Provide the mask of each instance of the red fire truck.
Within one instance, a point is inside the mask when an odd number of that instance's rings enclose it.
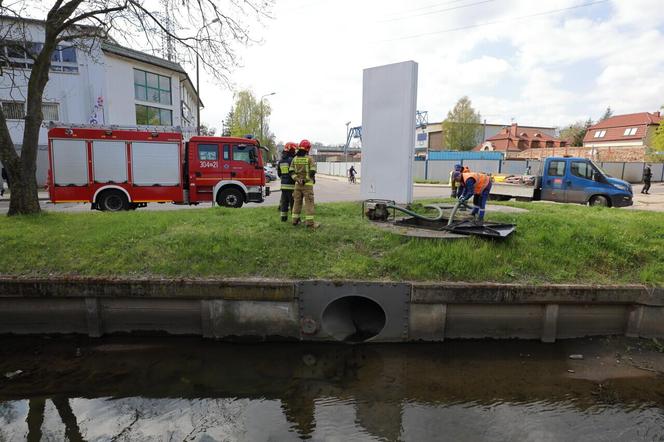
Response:
[[[144,207],[150,202],[185,204],[197,204],[201,202],[215,202],[219,205],[238,208],[247,202],[263,202],[270,190],[266,186],[260,142],[247,138],[195,136],[184,142],[182,134],[174,131],[160,132],[155,130],[73,127],[56,127],[49,130],[49,162],[48,185],[50,201],[54,203],[77,202],[92,203],[92,208],[107,211],[118,211]]]

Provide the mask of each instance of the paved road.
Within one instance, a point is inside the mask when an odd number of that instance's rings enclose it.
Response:
[[[345,179],[333,177],[318,176],[315,190],[317,203],[348,201],[361,201],[359,184],[348,184]],[[652,186],[650,195],[640,195],[641,185],[634,186],[635,204],[629,209],[636,209],[658,211],[664,211],[664,183],[657,183]],[[449,188],[436,186],[415,186],[414,195],[416,199],[436,198],[449,196]],[[84,212],[90,210],[89,204],[67,203],[55,205],[42,200],[41,204],[43,209],[49,211]],[[194,208],[209,208],[211,204],[206,203],[195,206],[182,206],[170,204],[149,203],[147,210],[174,210]],[[269,186],[276,192],[269,196],[263,204],[249,203],[246,207],[274,206],[278,205],[280,194],[278,184],[273,183]],[[0,214],[6,213],[8,209],[8,202],[7,195],[0,200]],[[46,198],[46,193],[39,196]]]
[[[318,176],[315,191],[316,203],[350,201],[361,201],[359,184],[350,184],[342,180],[331,177]],[[90,211],[90,204],[65,203],[55,205],[46,201],[40,201],[43,210],[52,211],[81,212]],[[449,195],[449,189],[437,187],[415,187],[415,198],[434,198]],[[149,203],[147,210],[174,210],[198,208],[209,208],[211,203],[203,203],[197,206],[184,206],[168,204]],[[280,193],[278,184],[271,183],[270,187],[274,191],[263,204],[249,203],[246,207],[276,206],[279,202]],[[0,200],[0,214],[6,213],[8,209],[8,202],[7,195]],[[40,198],[47,198],[48,194],[40,193]]]

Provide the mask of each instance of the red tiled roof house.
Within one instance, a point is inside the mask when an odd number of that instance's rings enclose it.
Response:
[[[590,126],[584,138],[583,145],[596,159],[610,161],[643,161],[647,149],[651,144],[652,139],[661,119],[660,112],[642,112],[638,113],[613,116]]]
[[[497,134],[489,138],[484,142],[473,149],[476,151],[500,151],[505,153],[507,157],[523,156],[524,152],[528,156],[534,150],[539,150],[546,151],[567,146],[566,142],[560,139],[538,130],[524,127],[519,127],[515,122],[509,127],[505,127]],[[539,153],[534,157],[541,157]]]

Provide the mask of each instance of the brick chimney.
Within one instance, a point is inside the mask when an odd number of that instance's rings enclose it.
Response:
[[[510,136],[515,137],[517,137],[518,126],[517,123],[512,123],[510,129]]]

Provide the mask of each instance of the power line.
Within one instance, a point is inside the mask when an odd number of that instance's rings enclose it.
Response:
[[[424,16],[432,15],[450,11],[467,8],[470,7],[495,1],[496,0],[484,0],[478,2],[452,7],[440,10],[404,16],[380,21],[381,22],[386,22],[397,21]]]
[[[540,13],[533,14],[507,19],[481,23],[454,28],[447,29],[425,33],[378,41],[379,42],[387,42],[417,38],[425,36],[447,33],[476,28],[526,19],[549,15],[599,4],[606,3],[610,0],[599,0],[570,7],[540,12]]]
[[[429,9],[436,8],[438,7],[461,2],[465,1],[467,0],[450,0],[452,1],[443,2],[439,2],[435,4],[421,7],[417,8],[413,8],[406,11],[397,12],[389,13],[389,15],[398,15],[402,14],[407,13]]]

